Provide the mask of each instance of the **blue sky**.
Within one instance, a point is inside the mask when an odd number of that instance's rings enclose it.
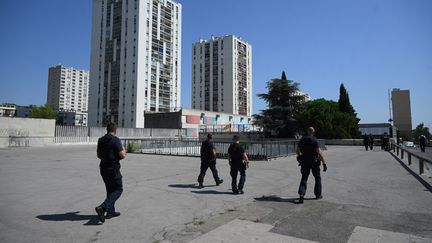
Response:
[[[314,98],[338,99],[339,85],[343,82],[349,92],[352,104],[363,122],[386,122],[389,117],[387,90],[393,88],[410,89],[413,127],[422,121],[427,126],[432,127],[432,25],[432,1],[428,0],[271,0],[264,1],[243,0],[179,0],[183,5],[182,82],[182,107],[190,107],[191,63],[191,44],[201,38],[231,34],[240,36],[253,46],[253,74],[254,114],[266,106],[255,95],[266,91],[265,82],[280,76],[284,69],[288,78],[300,82],[300,88]],[[67,66],[89,69],[91,21],[91,0],[26,0],[20,1],[6,0],[0,2],[0,27],[2,34],[0,40],[0,102],[11,102],[24,105],[31,104],[43,104],[46,100],[48,67],[61,63]]]

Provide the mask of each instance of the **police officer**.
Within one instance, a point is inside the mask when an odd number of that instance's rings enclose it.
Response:
[[[426,137],[423,135],[422,134],[419,138],[419,141],[421,152],[425,152],[426,142]]]
[[[374,138],[371,133],[369,136],[369,146],[370,150],[373,150],[374,140]]]
[[[364,133],[363,137],[363,141],[365,148],[366,151],[368,151],[369,143],[369,138],[366,133],[365,135]]]
[[[212,134],[208,132],[206,140],[202,142],[200,153],[201,161],[200,173],[198,177],[198,181],[199,185],[198,188],[200,189],[204,187],[203,184],[205,174],[208,168],[210,168],[217,186],[218,186],[223,183],[223,180],[218,177],[218,172],[216,168],[216,150],[212,141]]]
[[[301,167],[301,172],[302,176],[298,191],[299,195],[299,203],[303,203],[303,202],[307,187],[307,183],[308,177],[311,170],[315,179],[315,183],[314,192],[316,199],[322,199],[322,189],[320,171],[320,163],[322,162],[324,171],[328,170],[324,159],[323,154],[315,137],[314,138],[315,131],[313,127],[309,127],[307,131],[307,135],[302,137],[300,141],[296,150]]]
[[[384,150],[387,151],[389,150],[389,137],[386,131],[383,136]]]
[[[107,126],[107,134],[98,140],[97,149],[97,156],[100,160],[100,173],[105,184],[107,195],[103,203],[95,208],[100,221],[103,222],[107,219],[118,216],[121,214],[115,211],[115,203],[122,193],[123,189],[122,184],[122,176],[120,172],[120,160],[126,158],[126,152],[122,145],[120,139],[114,135],[116,135],[117,126],[113,123],[109,123]]]
[[[230,174],[232,178],[232,190],[234,194],[243,194],[244,192],[243,190],[246,178],[246,170],[249,166],[249,162],[248,157],[243,147],[239,143],[239,136],[234,134],[233,141],[234,141],[230,146],[228,150],[228,156],[229,164],[231,168],[230,170]],[[240,180],[237,186],[237,176],[240,172]]]

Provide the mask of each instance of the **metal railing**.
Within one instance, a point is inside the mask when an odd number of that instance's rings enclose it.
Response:
[[[105,127],[90,127],[68,126],[56,126],[55,131],[54,142],[57,144],[64,144],[95,143],[99,140],[97,139],[107,133]],[[184,129],[167,129],[145,128],[117,128],[117,136],[125,138],[167,138],[184,136]]]
[[[405,156],[405,154],[407,155],[408,165],[412,165],[412,159],[413,157],[417,159],[418,160],[419,170],[419,174],[423,174],[425,170],[425,163],[426,163],[432,166],[432,160],[424,157],[408,150],[409,149],[406,149],[402,146],[392,143],[390,145],[390,150],[391,150],[398,156],[400,155],[401,160],[403,160]]]
[[[200,157],[200,149],[202,141],[195,139],[121,139],[123,144],[126,148],[130,147],[135,149],[135,152],[147,154],[172,155],[196,157]],[[285,140],[283,141],[250,141],[240,142],[246,150],[250,160],[268,160],[287,156],[294,155],[299,140]],[[228,149],[232,141],[213,141],[215,147],[217,151],[217,158],[226,158]],[[320,147],[325,149],[325,140],[319,140]]]

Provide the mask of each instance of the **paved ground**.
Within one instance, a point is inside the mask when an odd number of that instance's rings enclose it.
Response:
[[[296,204],[297,188],[300,177],[296,160],[292,157],[266,162],[254,162],[247,172],[246,194],[235,196],[230,193],[227,161],[218,161],[218,168],[225,183],[218,187],[213,186],[210,170],[204,183],[210,186],[200,190],[194,187],[199,167],[198,158],[130,154],[123,164],[124,186],[125,190],[117,205],[117,209],[122,213],[121,217],[108,220],[102,225],[97,222],[94,209],[103,199],[105,193],[103,184],[98,172],[98,162],[95,157],[94,146],[59,146],[54,147],[0,150],[0,242],[190,242],[206,242],[207,236],[224,228],[246,221],[255,223],[257,228],[265,229],[262,237],[270,236],[282,239],[301,239],[305,241],[332,242],[362,242],[357,239],[373,239],[378,242],[398,236],[430,243],[432,236],[432,198],[430,173],[416,178],[391,154],[380,151],[363,151],[361,147],[330,147],[326,154],[330,170],[323,174],[324,200],[306,200],[303,205]],[[250,223],[244,223],[246,235]],[[265,238],[256,238],[259,242],[265,242]],[[310,188],[307,197],[313,197]]]
[[[421,152],[419,147],[418,147],[414,149],[408,149],[411,150],[413,152],[426,158],[428,158],[432,160],[432,147],[427,147],[425,148],[425,152]]]

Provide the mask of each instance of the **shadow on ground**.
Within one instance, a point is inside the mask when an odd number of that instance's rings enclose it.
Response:
[[[181,188],[198,188],[198,185],[194,183],[195,184],[172,184],[168,185],[168,187]],[[204,187],[216,187],[216,185],[204,185]]]
[[[401,165],[405,170],[406,170],[417,180],[425,187],[426,191],[428,191],[432,193],[432,186],[420,176],[415,172],[406,164],[398,157],[391,152],[389,152],[391,156],[395,158]]]
[[[37,219],[48,221],[82,221],[87,220],[89,221],[83,225],[99,225],[99,220],[97,215],[81,215],[77,214],[81,212],[78,211],[76,212],[69,212],[62,214],[41,215],[36,216]]]
[[[299,198],[290,198],[280,197],[275,195],[271,195],[269,196],[264,196],[257,198],[253,198],[257,201],[266,201],[283,202],[287,202],[295,204],[300,204],[299,202]],[[304,198],[305,202],[307,200],[317,200],[314,198]]]
[[[231,192],[222,191],[210,190],[199,190],[197,191],[191,191],[192,193],[203,194],[228,194],[235,195]]]

